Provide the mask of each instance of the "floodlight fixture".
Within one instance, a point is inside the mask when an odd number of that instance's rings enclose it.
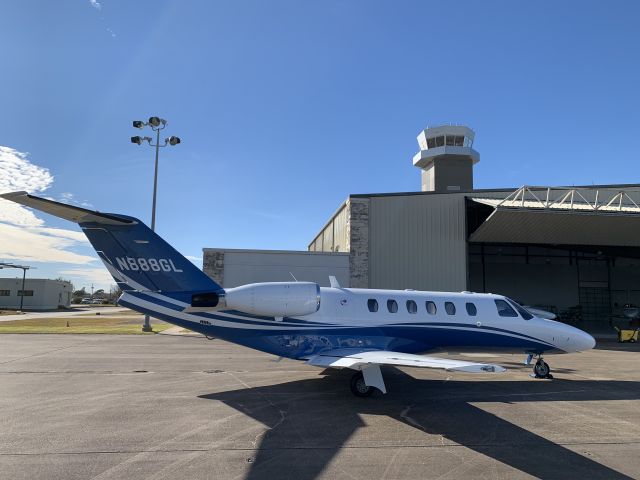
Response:
[[[143,121],[135,120],[131,123],[133,123],[133,127],[136,128],[142,129],[145,125],[145,124]]]
[[[175,136],[172,136],[165,140],[169,145],[174,146],[181,143],[181,139],[179,137]]]
[[[160,118],[156,116],[149,118],[148,123],[150,125],[154,128],[155,128],[159,127],[162,123],[163,127],[167,123],[166,120]]]

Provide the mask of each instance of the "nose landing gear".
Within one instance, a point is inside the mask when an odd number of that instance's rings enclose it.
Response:
[[[540,356],[534,365],[533,370],[535,378],[541,378],[552,379],[553,377],[550,372],[550,368],[548,364]]]

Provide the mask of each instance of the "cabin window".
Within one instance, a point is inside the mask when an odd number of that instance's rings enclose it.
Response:
[[[373,299],[369,299],[367,302],[368,308],[370,312],[377,312],[378,310],[378,304],[377,300]]]
[[[394,300],[388,300],[387,303],[387,307],[389,312],[392,313],[397,313],[398,309],[398,305],[396,301]]]
[[[32,290],[18,290],[17,296],[32,296],[34,295],[34,291]]]
[[[509,299],[509,301],[520,314],[524,320],[530,320],[534,316],[529,312],[523,307],[516,302],[512,300]]]
[[[426,301],[426,309],[429,314],[434,315],[436,314],[437,310],[436,304],[432,301]]]
[[[451,302],[445,302],[445,311],[446,311],[448,315],[455,315],[456,311],[455,305]]]
[[[466,304],[466,309],[469,316],[476,316],[477,314],[477,309],[474,303],[469,302],[467,303]]]
[[[411,314],[416,314],[417,312],[417,305],[415,301],[411,300],[407,300],[406,305],[407,311]]]
[[[518,315],[514,309],[504,300],[496,299],[495,302],[498,312],[499,316],[504,317],[518,317]]]

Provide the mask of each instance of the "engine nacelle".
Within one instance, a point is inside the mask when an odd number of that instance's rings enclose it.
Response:
[[[317,312],[320,306],[320,288],[317,283],[309,282],[270,282],[244,285],[226,290],[224,296],[224,302],[227,309],[233,309],[252,314],[278,317],[307,315]]]
[[[311,282],[269,282],[244,285],[222,291],[197,293],[192,295],[191,305],[185,309],[185,312],[208,312],[232,309],[251,314],[277,317],[309,315],[318,311],[320,306],[320,288],[318,284]]]

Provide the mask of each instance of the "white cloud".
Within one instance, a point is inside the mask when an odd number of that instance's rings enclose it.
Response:
[[[186,258],[198,266],[201,266],[203,261],[203,258],[201,257],[186,255],[185,254],[185,258]]]
[[[61,201],[65,203],[72,204],[85,208],[89,208],[93,209],[94,207],[92,204],[86,201],[80,201],[76,199],[74,194],[67,192],[60,193]]]
[[[101,10],[102,7],[100,3],[96,0],[89,0],[89,4],[90,3],[92,7],[96,8],[97,10]]]
[[[34,192],[42,192],[49,188],[53,182],[53,178],[48,169],[33,164],[27,158],[28,154],[16,150],[9,147],[0,146],[0,193],[26,190]],[[12,202],[3,201],[0,210],[0,222],[7,222],[13,224],[33,227],[44,225],[43,221],[35,216],[32,212],[21,206]]]
[[[48,169],[36,165],[32,163],[27,159],[28,153],[20,152],[10,147],[0,146],[0,171],[2,171],[0,178],[0,190],[5,191],[24,190],[28,188],[37,191],[45,191],[53,182],[53,178]]]
[[[0,259],[15,260],[27,262],[66,263],[73,264],[87,264],[98,259],[92,256],[75,253],[70,248],[88,242],[82,232],[46,226],[44,220],[36,216],[34,212],[16,203],[0,199],[0,255]],[[52,185],[54,178],[48,170],[29,161],[28,154],[0,145],[0,193],[25,190],[34,193],[42,193]],[[61,196],[68,200],[73,200],[73,194],[66,193]]]
[[[79,254],[67,249],[80,243],[75,235],[83,235],[82,233],[52,228],[41,227],[31,228],[0,223],[0,259],[7,259],[28,262],[36,262],[55,263],[59,262],[73,264],[85,264],[95,261],[95,257]]]
[[[111,285],[115,285],[115,281],[106,269],[107,268],[99,267],[101,268],[71,269],[62,270],[58,273],[64,278],[69,278],[74,284],[74,288],[82,288],[82,286],[86,284],[88,285],[93,284],[96,289],[102,288],[108,291]]]

